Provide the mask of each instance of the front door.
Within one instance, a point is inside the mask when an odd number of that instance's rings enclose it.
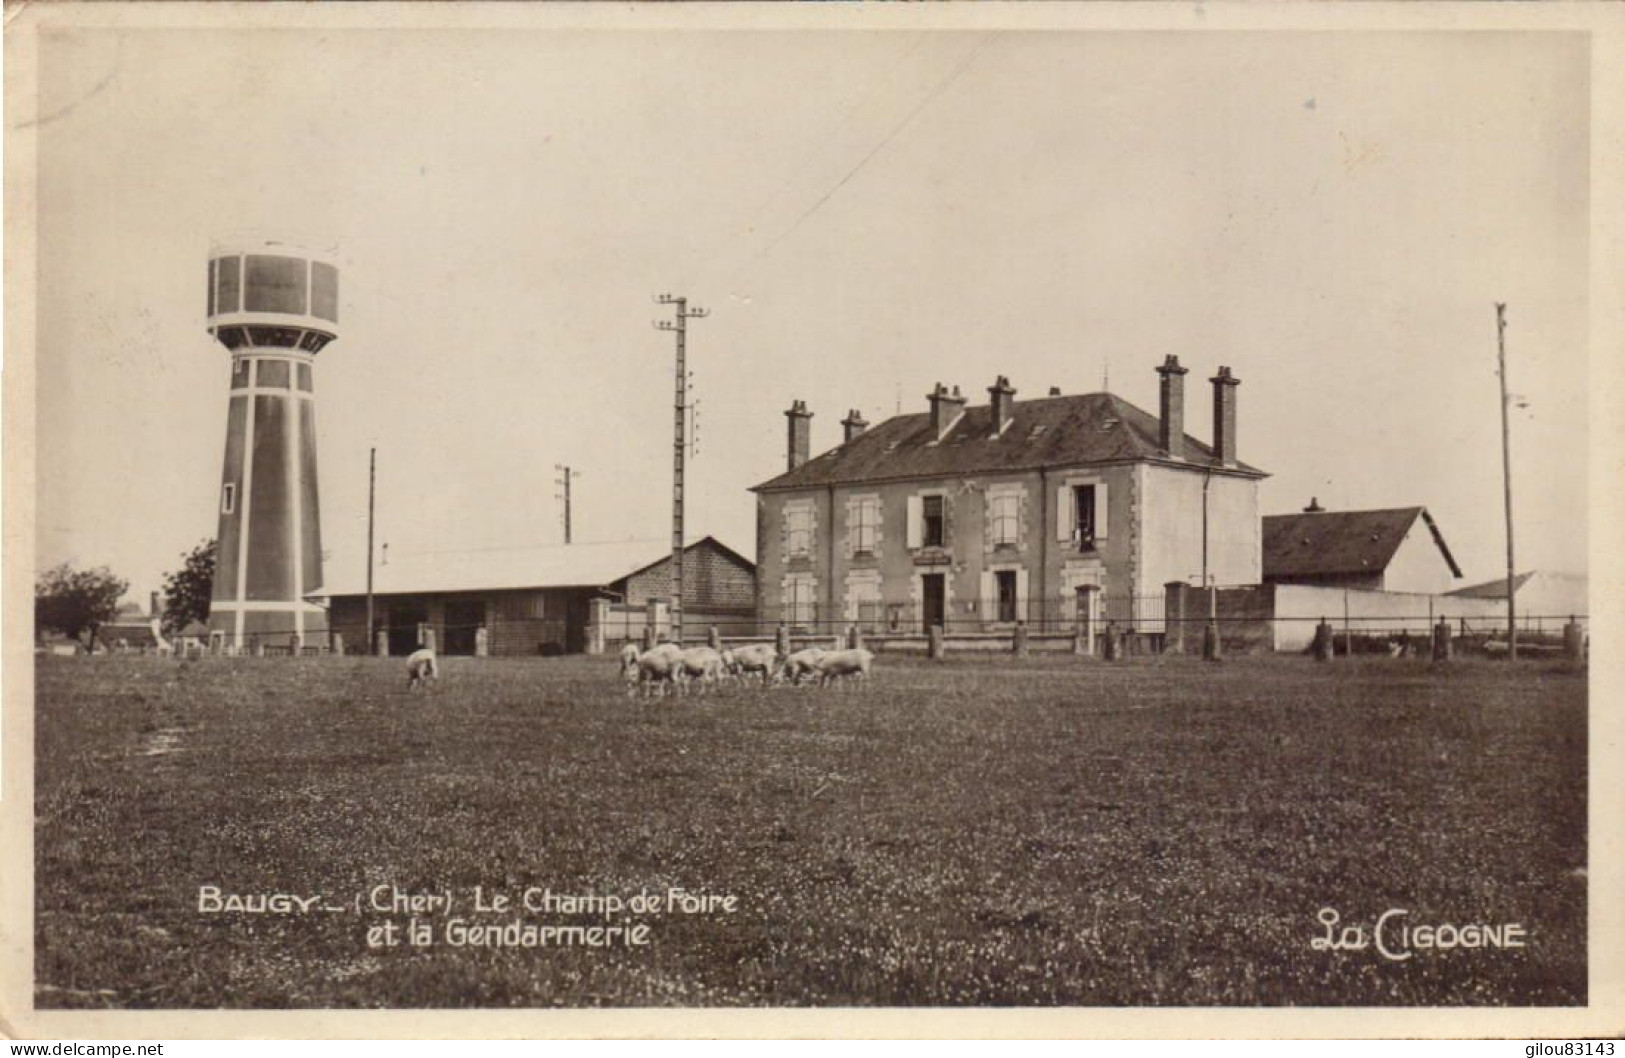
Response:
[[[931,628],[945,625],[945,574],[923,574],[922,578],[924,630],[928,633]]]
[[[465,600],[447,601],[445,608],[445,619],[443,641],[440,646],[440,653],[446,655],[474,655],[478,628],[486,622],[485,599]]]
[[[1013,624],[1017,619],[1017,575],[1014,570],[996,571],[995,575],[997,594],[997,621]]]
[[[423,645],[420,634],[421,626],[428,620],[427,607],[421,603],[407,602],[397,602],[389,605],[388,648],[390,656],[407,656]]]

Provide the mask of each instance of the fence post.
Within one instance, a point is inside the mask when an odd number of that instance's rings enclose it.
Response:
[[[330,642],[330,649],[332,653],[339,656],[343,656],[345,652],[343,634],[340,632],[335,631],[331,633]]]
[[[644,639],[645,649],[650,649],[658,641],[660,604],[657,599],[649,598],[646,605],[646,633]]]
[[[714,625],[708,626],[707,637],[707,643],[710,648],[717,650],[721,650],[721,638],[718,628]]]
[[[254,655],[257,657],[265,657],[265,644],[263,638],[257,637],[254,640]]]
[[[850,628],[849,638],[849,642],[852,649],[864,649],[864,640],[861,627],[857,624],[853,624]]]
[[[1118,634],[1113,620],[1108,620],[1103,635],[1103,659],[1109,662],[1119,660],[1119,645]]]
[[[1211,617],[1204,625],[1202,655],[1204,660],[1211,661],[1221,661],[1221,642],[1217,619]]]
[[[1317,661],[1324,662],[1331,660],[1334,654],[1333,629],[1323,616],[1316,626],[1312,648],[1313,656]]]
[[[945,650],[943,628],[940,624],[931,626],[928,636],[928,658],[938,660],[944,656]]]
[[[421,627],[421,645],[426,648],[432,651],[437,650],[437,640],[436,629],[431,625],[425,625]]]
[[[375,651],[376,655],[381,657],[389,655],[389,642],[387,630],[380,630],[376,633],[375,646]]]
[[[775,647],[777,655],[781,658],[788,657],[791,652],[791,641],[789,631],[786,624],[781,621],[776,628],[775,637]]]
[[[1028,635],[1025,621],[1018,621],[1014,630],[1012,648],[1013,655],[1017,657],[1025,657],[1028,653]]]
[[[1582,628],[1572,614],[1563,629],[1564,646],[1566,655],[1574,661],[1584,661],[1584,638]]]
[[[1170,581],[1165,584],[1164,622],[1165,634],[1165,653],[1183,654],[1185,650],[1185,594],[1187,586],[1184,581]]]
[[[489,657],[489,632],[487,627],[482,624],[475,629],[474,650],[476,657]]]
[[[1095,649],[1095,634],[1096,600],[1098,596],[1098,587],[1091,585],[1081,586],[1078,598],[1080,607],[1078,618],[1078,635],[1081,648],[1080,653],[1087,656],[1093,656]]]
[[[1441,662],[1451,659],[1451,640],[1449,624],[1442,616],[1432,630],[1432,648],[1431,657],[1434,662]]]
[[[607,648],[607,628],[609,621],[610,603],[608,599],[596,598],[589,600],[588,617],[586,632],[586,652],[591,655],[603,654]]]

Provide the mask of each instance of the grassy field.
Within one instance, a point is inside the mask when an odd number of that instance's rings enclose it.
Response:
[[[526,1007],[605,1005],[1113,1005],[1582,1004],[1586,998],[1586,681],[1564,663],[1360,661],[1133,659],[1111,667],[1069,658],[882,659],[870,693],[740,690],[704,700],[629,702],[606,659],[446,660],[438,689],[407,695],[399,659],[39,659],[37,674],[36,988],[40,1007]],[[664,895],[670,887],[737,898],[732,914],[619,913],[608,924],[648,926],[645,947],[451,947],[444,917],[425,913],[435,944],[369,947],[389,915],[367,909],[376,886],[453,896],[453,917],[481,923],[604,924],[604,917],[472,911],[472,891]],[[1524,948],[1415,950],[1402,962],[1366,950],[1313,950],[1322,907],[1366,928],[1387,908],[1407,909],[1409,924],[1519,923],[1529,934]],[[341,909],[300,914],[200,913],[201,886],[237,894],[292,893]]]

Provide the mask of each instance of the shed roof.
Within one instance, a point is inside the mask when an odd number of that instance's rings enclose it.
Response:
[[[896,480],[1148,459],[1176,466],[1223,469],[1209,446],[1186,434],[1184,461],[1172,460],[1160,449],[1160,419],[1109,392],[1014,401],[1012,423],[995,436],[990,405],[968,407],[940,441],[936,437],[929,412],[899,415],[781,475],[753,487],[759,491],[875,481]],[[1267,476],[1265,472],[1242,462],[1227,471],[1255,477]]]
[[[1378,510],[1301,513],[1265,516],[1262,520],[1264,578],[1379,572],[1385,569],[1418,518],[1423,520],[1455,577],[1462,574],[1429,513],[1422,506]]]
[[[635,540],[547,546],[438,551],[391,555],[389,564],[374,566],[373,594],[386,595],[552,588],[588,588],[605,586],[670,558],[670,542],[654,539]],[[356,596],[366,594],[365,570],[331,577],[323,587],[308,594],[312,597]],[[746,562],[750,561],[709,535],[686,546],[687,555],[709,542]]]
[[[1568,588],[1583,591],[1588,588],[1588,578],[1580,574],[1540,570],[1535,570],[1517,574],[1514,578],[1514,591],[1520,594],[1529,582],[1538,578],[1540,581],[1560,584]],[[1451,591],[1449,595],[1466,597],[1502,599],[1506,597],[1506,577],[1501,577]]]

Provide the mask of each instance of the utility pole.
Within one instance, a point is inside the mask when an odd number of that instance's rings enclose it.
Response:
[[[579,472],[566,465],[555,464],[555,468],[559,475],[555,482],[562,490],[555,498],[562,501],[563,542],[567,545],[571,544],[572,534],[571,483],[573,478],[581,476]]]
[[[689,378],[686,363],[686,321],[691,318],[703,318],[709,315],[707,310],[697,307],[690,308],[686,297],[662,294],[656,299],[658,304],[675,306],[675,320],[656,320],[657,329],[676,332],[676,359],[674,385],[673,512],[671,576],[673,588],[671,617],[673,642],[682,642],[682,617],[685,476],[685,432]]]
[[[369,499],[367,531],[367,621],[365,635],[365,652],[370,655],[375,649],[373,581],[374,522],[376,466],[376,448],[371,448],[369,459]]]
[[[1507,586],[1508,655],[1510,660],[1517,660],[1517,639],[1515,593],[1516,588],[1515,577],[1513,510],[1510,459],[1509,395],[1508,390],[1505,341],[1506,322],[1505,315],[1506,303],[1496,303],[1498,337],[1498,353],[1501,394],[1501,409],[1507,554]]]

